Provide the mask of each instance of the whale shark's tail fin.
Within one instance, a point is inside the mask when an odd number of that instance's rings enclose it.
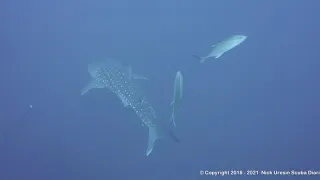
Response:
[[[154,147],[155,142],[156,140],[161,138],[158,133],[157,130],[157,128],[155,127],[150,126],[149,129],[148,140],[148,144],[146,154],[148,157],[149,155],[152,151]]]
[[[162,131],[159,131],[159,127],[149,127],[148,147],[147,148],[146,154],[148,157],[151,153],[154,147],[155,143],[156,140],[159,139],[163,138],[167,138],[167,137],[178,143],[180,142],[180,141],[170,128],[168,129],[162,129]]]

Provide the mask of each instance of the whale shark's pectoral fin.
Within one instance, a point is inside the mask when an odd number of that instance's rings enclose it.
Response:
[[[103,88],[106,86],[101,83],[99,83],[99,81],[95,79],[92,79],[81,91],[81,95],[84,95],[85,94],[92,89],[97,88]]]
[[[125,67],[124,65],[124,69],[126,73],[127,78],[130,80],[132,79],[132,75],[133,75],[132,71],[132,67],[130,65],[126,65]]]
[[[160,138],[158,135],[156,127],[149,127],[149,131],[148,144],[146,154],[148,157],[152,151],[154,147],[155,141]]]
[[[118,96],[122,102],[125,108],[126,107],[130,104],[126,101],[128,100],[123,97],[125,96],[119,95]]]
[[[127,101],[123,99],[121,99],[124,106],[125,107],[127,107],[129,105]]]

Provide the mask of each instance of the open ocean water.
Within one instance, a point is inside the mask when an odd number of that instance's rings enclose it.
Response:
[[[320,147],[319,142],[320,130],[320,57],[319,53],[320,41],[320,3],[314,0],[299,1],[295,0],[270,1],[244,0],[188,0],[184,1],[172,0],[153,1],[141,0],[54,0],[1,0],[0,6],[0,180],[190,180],[213,179],[320,179]],[[181,142],[177,143],[168,138],[157,140],[152,153],[146,157],[148,130],[130,107],[124,107],[120,99],[106,88],[93,89],[88,94],[81,96],[81,90],[91,79],[88,69],[88,64],[103,60],[108,57],[131,67],[133,71],[150,79],[137,81],[161,121],[168,122],[171,115],[175,73],[180,70],[183,75],[183,96],[176,117],[177,127],[172,129]],[[204,56],[211,52],[212,46],[235,34],[246,35],[247,39],[238,46],[216,59],[211,58],[202,64],[193,54]]]

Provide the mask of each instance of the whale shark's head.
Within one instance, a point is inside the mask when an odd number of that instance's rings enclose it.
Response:
[[[112,68],[112,66],[111,62],[107,61],[102,61],[98,62],[92,63],[88,65],[88,71],[90,75],[94,78],[97,78],[103,70],[104,68],[108,69]]]

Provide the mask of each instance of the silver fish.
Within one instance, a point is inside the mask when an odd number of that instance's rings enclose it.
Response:
[[[212,45],[212,50],[209,55],[201,57],[195,54],[193,56],[199,59],[200,59],[200,63],[204,63],[208,58],[217,58],[221,57],[224,53],[232,49],[237,46],[243,42],[247,39],[247,36],[243,35],[234,35],[230,37],[218,43],[219,44]]]
[[[170,119],[174,126],[176,127],[175,119],[176,113],[179,107],[180,107],[180,103],[183,95],[183,77],[180,71],[179,70],[176,74],[176,76],[174,82],[174,90],[173,101],[171,102],[172,110],[172,114]]]

